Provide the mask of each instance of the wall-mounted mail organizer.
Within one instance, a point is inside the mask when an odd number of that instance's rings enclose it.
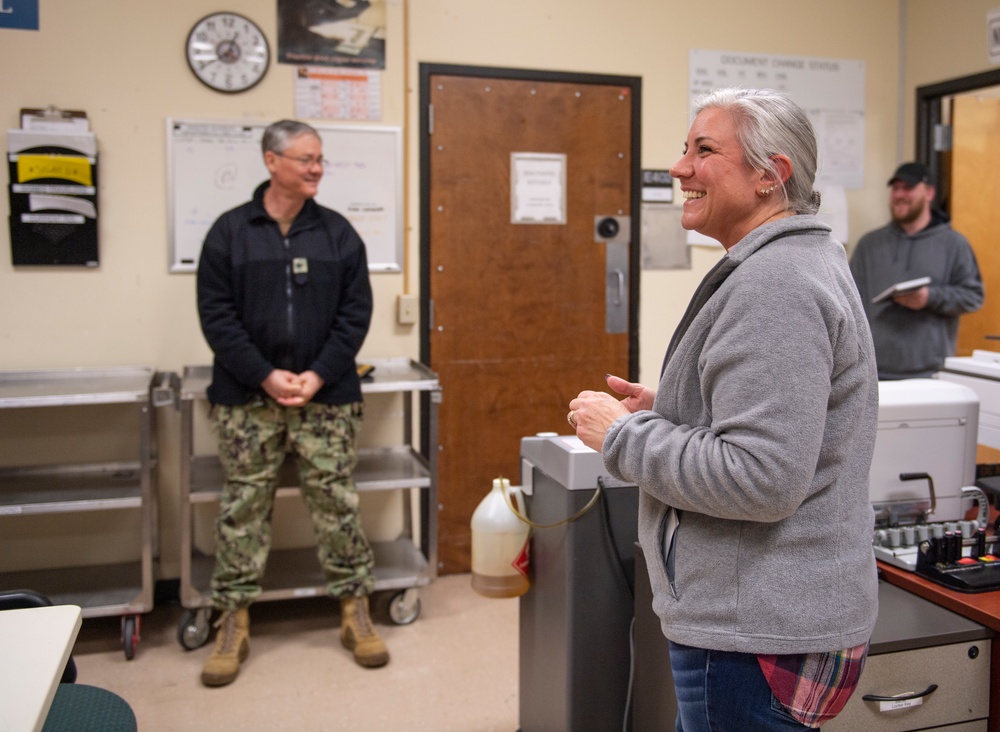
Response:
[[[8,130],[8,157],[10,213],[9,219],[12,265],[76,265],[94,267],[98,266],[97,206],[98,165],[96,140],[84,112],[64,111],[50,107],[43,110],[21,109],[22,128]]]

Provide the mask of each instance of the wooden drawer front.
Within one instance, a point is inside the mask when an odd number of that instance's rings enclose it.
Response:
[[[857,689],[845,708],[835,719],[823,726],[824,732],[903,732],[950,724],[967,723],[987,718],[989,711],[990,640],[984,640],[870,656]],[[862,700],[863,695],[895,696],[921,692],[934,683],[939,688],[922,698],[922,704],[901,709],[882,711],[880,702]],[[976,658],[970,658],[971,649],[977,649]]]

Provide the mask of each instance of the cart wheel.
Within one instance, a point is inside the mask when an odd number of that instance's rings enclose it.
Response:
[[[185,650],[193,650],[201,647],[207,642],[210,631],[210,622],[211,608],[199,608],[186,611],[182,617],[178,627],[178,641]]]
[[[404,625],[409,624],[415,621],[419,615],[421,610],[421,603],[419,598],[418,591],[414,588],[410,588],[393,596],[389,604],[389,616],[393,623],[400,625]]]
[[[140,623],[139,616],[122,616],[122,639],[126,660],[132,660],[135,654],[136,648],[140,640]]]

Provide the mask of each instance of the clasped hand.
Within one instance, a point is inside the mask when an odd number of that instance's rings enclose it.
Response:
[[[599,452],[601,451],[606,433],[611,424],[621,417],[638,411],[652,409],[655,393],[645,386],[608,374],[605,380],[611,390],[625,397],[620,400],[605,392],[583,391],[569,403],[570,412],[568,416],[570,424],[575,427],[576,434],[585,445]]]
[[[282,406],[303,406],[309,402],[325,382],[315,371],[306,371],[300,374],[282,369],[274,369],[261,384],[264,391]]]

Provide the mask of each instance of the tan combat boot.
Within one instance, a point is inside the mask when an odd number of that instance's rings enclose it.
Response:
[[[389,662],[389,654],[386,646],[376,632],[369,613],[368,596],[356,598],[352,597],[341,599],[341,611],[342,621],[340,638],[345,648],[353,651],[355,660],[359,665],[371,668],[383,666]]]
[[[249,616],[247,607],[234,611],[224,611],[214,625],[218,629],[214,649],[206,661],[201,676],[202,683],[207,686],[221,686],[231,683],[238,675],[241,664],[249,654]]]

